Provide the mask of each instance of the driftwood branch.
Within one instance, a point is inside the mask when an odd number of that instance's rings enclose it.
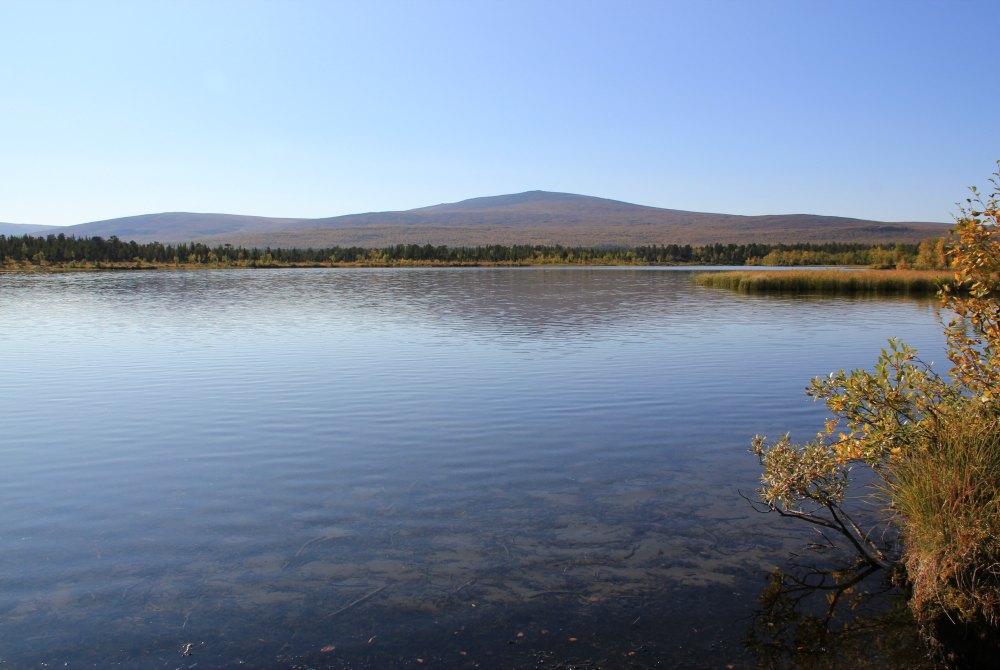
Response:
[[[336,617],[361,604],[369,600],[388,588],[389,584],[386,584],[378,588],[353,601],[347,605],[323,617],[323,619],[330,619]]]

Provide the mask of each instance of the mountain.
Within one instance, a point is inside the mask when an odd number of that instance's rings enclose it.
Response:
[[[0,235],[9,236],[16,236],[46,234],[63,230],[63,228],[56,226],[35,225],[6,223],[0,222]]]
[[[402,211],[374,212],[316,219],[279,218],[178,212],[144,215],[87,223],[60,229],[68,235],[117,237],[139,241],[231,243],[248,247],[273,247],[384,246],[405,243],[461,246],[492,244],[562,244],[567,246],[665,244],[840,242],[882,243],[911,242],[944,235],[950,224],[917,222],[895,223],[807,214],[751,216],[695,212],[652,207],[590,196],[542,191],[531,191],[523,193],[484,197]]]
[[[226,240],[246,246],[278,246],[319,247],[337,245],[382,246],[403,243],[464,245],[487,244],[609,245],[742,243],[849,242],[878,243],[912,242],[944,235],[950,224],[913,222],[896,223],[806,214],[747,216],[706,213],[658,208],[583,195],[532,191],[525,193],[478,198],[397,212],[379,212],[301,221],[293,229],[265,234],[249,234]]]
[[[285,230],[304,220],[292,218],[274,218],[225,214],[203,213],[170,212],[133,216],[74,225],[63,228],[60,232],[79,237],[109,237],[113,235],[125,240],[172,242],[185,242],[212,236],[228,236]]]

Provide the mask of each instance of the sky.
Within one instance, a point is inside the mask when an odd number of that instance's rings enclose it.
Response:
[[[1000,57],[995,38],[1000,1],[821,0],[419,0],[119,0],[0,0],[0,222],[64,225],[145,213],[180,211],[307,217],[401,209],[537,189],[585,194],[674,209],[742,214],[814,213],[886,220],[950,221],[972,185],[984,186],[1000,157]]]

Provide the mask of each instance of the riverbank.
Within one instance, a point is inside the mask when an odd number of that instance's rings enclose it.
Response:
[[[942,286],[953,280],[953,274],[947,271],[933,270],[877,270],[831,269],[827,270],[746,271],[704,272],[695,276],[694,281],[701,286],[734,290],[745,293],[758,293],[845,295],[908,296],[920,297],[936,295]]]

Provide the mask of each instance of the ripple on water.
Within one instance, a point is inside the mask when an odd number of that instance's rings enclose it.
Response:
[[[744,450],[755,432],[812,434],[823,412],[801,394],[809,377],[837,368],[869,365],[887,337],[898,336],[943,360],[937,309],[920,302],[748,297],[691,286],[689,272],[629,269],[293,270],[0,275],[4,440],[0,447],[1,524],[0,593],[5,658],[23,666],[69,658],[94,668],[113,662],[167,668],[183,641],[204,640],[197,653],[208,664],[243,658],[260,665],[296,658],[339,665],[317,650],[335,642],[343,663],[371,663],[408,654],[474,653],[480,661],[529,653],[490,637],[496,626],[520,626],[536,648],[570,659],[569,635],[589,635],[587,648],[625,654],[630,639],[662,639],[670,626],[703,631],[661,641],[657,657],[698,667],[742,657],[742,627],[732,623],[752,611],[761,574],[802,541],[802,533],[752,514],[735,492],[754,488],[757,470]],[[343,619],[336,612],[369,595]]]

